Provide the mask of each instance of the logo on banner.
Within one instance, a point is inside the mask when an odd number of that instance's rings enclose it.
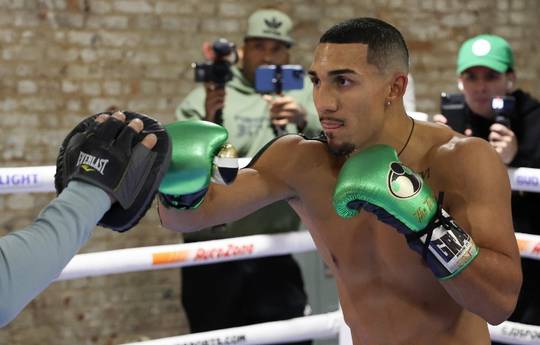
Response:
[[[152,254],[152,264],[154,265],[167,264],[186,261],[187,258],[189,253],[187,250],[182,250],[178,251],[162,252]]]
[[[532,251],[532,254],[539,255],[540,253],[540,242],[537,242]]]
[[[536,176],[525,176],[519,175],[516,177],[516,181],[518,185],[523,186],[529,186],[536,187],[540,185],[540,179]]]
[[[5,186],[23,186],[34,185],[38,184],[38,174],[8,174],[6,175],[0,175],[0,187]]]
[[[522,253],[526,251],[529,247],[529,245],[530,241],[525,239],[521,239],[517,238],[517,242],[519,251]]]
[[[536,340],[540,339],[540,331],[535,330],[533,329],[513,327],[503,327],[502,330],[502,334],[506,336],[516,338],[514,339],[532,340]],[[528,325],[524,325],[522,326],[526,326]]]
[[[214,248],[208,249],[202,248],[198,248],[196,252],[194,260],[208,260],[227,257],[233,257],[249,255],[253,253],[254,249],[254,244],[238,245],[230,244],[224,248]]]
[[[247,335],[233,335],[229,336],[203,339],[194,341],[190,341],[181,343],[175,343],[175,345],[230,345],[241,344],[246,343],[247,339],[246,340]]]

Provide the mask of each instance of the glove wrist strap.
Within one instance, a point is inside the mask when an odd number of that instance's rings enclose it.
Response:
[[[185,210],[198,208],[202,202],[209,188],[204,188],[203,190],[193,193],[185,195],[173,195],[169,194],[159,193],[158,192],[161,203],[167,208],[183,209]]]
[[[452,217],[442,208],[442,202],[445,195],[441,192],[438,199],[438,208],[437,212],[425,229],[417,233],[406,235],[407,241],[410,247],[421,254],[423,259],[430,268],[437,278],[444,280],[452,278],[461,272],[478,254],[478,248],[469,234],[459,227]]]

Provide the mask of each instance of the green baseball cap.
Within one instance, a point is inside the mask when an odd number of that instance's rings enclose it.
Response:
[[[292,29],[292,22],[289,16],[280,11],[271,9],[262,9],[254,12],[249,18],[247,32],[245,38],[266,38],[273,39],[284,42],[289,45],[293,45],[294,41],[290,36],[290,32]]]
[[[494,35],[489,35],[485,34],[471,38],[464,42],[459,51],[457,61],[457,73],[460,74],[465,70],[471,67],[478,66],[482,66],[487,67],[501,73],[507,72],[509,68],[513,68],[514,64],[514,59],[511,47],[507,41],[501,37]]]

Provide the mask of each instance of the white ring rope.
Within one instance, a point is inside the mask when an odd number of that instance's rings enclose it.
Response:
[[[515,233],[520,253],[522,257],[533,259],[540,260],[540,236],[531,234],[521,233]]]
[[[67,265],[56,280],[65,280],[119,273],[197,265],[251,258],[280,255],[310,251],[315,250],[315,245],[307,230],[288,233],[268,235],[257,235],[201,242],[133,248],[83,254],[76,255]]]
[[[229,239],[208,241],[195,243],[134,248],[75,255],[56,280],[64,280],[118,273],[206,264],[242,259],[302,252],[314,250],[315,246],[308,231],[301,231],[281,234],[248,236]],[[132,344],[158,345],[216,345],[281,343],[314,339],[324,339],[337,336],[340,327],[335,325],[341,318],[341,312],[337,311],[332,313],[222,330],[171,337]],[[506,342],[510,344],[540,344],[540,327],[507,321],[497,326],[488,325],[492,340]],[[521,256],[540,260],[540,236],[516,233]]]
[[[241,327],[170,337],[147,341],[123,344],[124,345],[248,345],[283,343],[298,341],[328,339],[337,337],[341,329],[340,326],[343,321],[341,310],[329,313],[259,324]],[[509,344],[524,345],[540,345],[540,326],[533,326],[507,321],[497,326],[487,325],[492,340],[499,341]]]
[[[304,341],[314,339],[330,339],[337,336],[342,320],[342,315],[340,311],[336,311],[331,313],[295,318],[283,321],[277,321],[219,330],[165,338],[154,340],[125,344],[124,345],[209,345],[246,345],[269,344]]]
[[[296,232],[268,235],[257,235],[218,240],[171,245],[166,245],[132,248],[76,255],[67,265],[56,280],[67,280],[93,276],[149,270],[189,266],[251,258],[280,255],[310,251],[316,249],[312,239],[308,231],[296,231]],[[521,255],[525,257],[540,260],[540,236],[528,234],[516,233],[517,240]]]
[[[540,326],[529,325],[508,321],[506,321],[501,324],[496,326],[488,325],[491,339],[495,341],[499,341],[510,344],[536,345],[540,344]]]
[[[36,192],[50,192],[55,191],[54,182],[55,166],[38,166],[34,167],[0,168],[0,194]],[[540,169],[524,168],[509,168],[508,173],[512,189],[519,191],[540,192]],[[239,158],[239,167],[242,168],[248,164],[251,158]]]
[[[0,194],[24,193],[33,192],[51,192],[55,191],[54,184],[54,177],[56,169],[56,166],[36,166],[33,167],[0,168]]]

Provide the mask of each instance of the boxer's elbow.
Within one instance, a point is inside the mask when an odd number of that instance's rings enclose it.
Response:
[[[194,212],[187,210],[179,210],[172,208],[166,208],[163,204],[159,203],[158,207],[158,211],[160,220],[162,226],[170,230],[178,232],[190,232],[198,230],[203,227],[196,222],[195,223],[192,213]]]
[[[484,317],[489,324],[497,325],[507,320],[515,309],[517,302],[522,281],[521,271],[518,271],[510,277],[505,289],[498,292],[498,296],[492,305],[489,312]]]
[[[505,303],[500,303],[499,305],[495,306],[488,312],[483,315],[484,319],[491,325],[497,325],[507,320],[514,310],[516,305],[515,300],[508,299]]]

